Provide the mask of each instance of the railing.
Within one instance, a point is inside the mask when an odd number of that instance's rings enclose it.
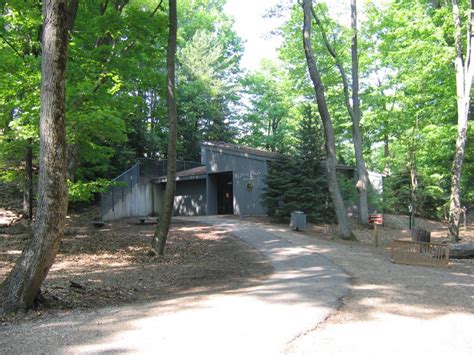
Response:
[[[112,180],[113,184],[109,188],[107,191],[101,194],[101,213],[104,217],[110,210],[114,210],[115,206],[119,201],[123,202],[128,194],[132,193],[134,188],[138,182],[140,175],[140,164],[137,163],[116,178]]]

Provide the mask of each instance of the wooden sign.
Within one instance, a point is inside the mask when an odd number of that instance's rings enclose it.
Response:
[[[369,214],[368,219],[369,224],[382,225],[383,223],[383,215],[381,214]]]

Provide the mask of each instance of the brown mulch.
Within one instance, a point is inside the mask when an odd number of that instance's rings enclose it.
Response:
[[[150,256],[150,244],[156,225],[150,220],[143,224],[137,219],[125,219],[111,222],[100,228],[94,227],[91,222],[94,213],[89,210],[84,213],[70,214],[64,238],[54,264],[42,287],[42,292],[49,304],[38,312],[45,313],[74,308],[96,308],[150,300],[158,300],[223,291],[251,285],[272,272],[272,266],[264,256],[238,239],[215,227],[192,223],[172,223],[163,258]],[[4,280],[28,239],[28,229],[25,223],[16,223],[8,227],[0,228],[0,282]]]

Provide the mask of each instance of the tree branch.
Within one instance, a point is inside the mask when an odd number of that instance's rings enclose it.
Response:
[[[156,7],[151,14],[151,17],[153,17],[161,7],[161,6],[163,2],[163,0],[160,0],[160,1]]]
[[[9,42],[2,34],[0,34],[0,38],[4,39],[2,40],[17,54],[24,62],[24,55],[23,55],[16,49],[14,45]]]

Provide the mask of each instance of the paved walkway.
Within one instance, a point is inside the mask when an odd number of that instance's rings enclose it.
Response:
[[[177,354],[281,354],[290,349],[292,342],[313,329],[338,307],[340,299],[350,291],[349,278],[342,269],[324,257],[296,243],[299,238],[291,238],[291,233],[271,231],[253,224],[213,217],[203,217],[186,219],[216,225],[225,229],[260,251],[270,259],[276,271],[257,286],[239,289],[228,292],[196,297],[186,297],[174,300],[83,312],[76,312],[46,321],[26,323],[18,326],[6,339],[0,330],[0,353],[98,353],[111,352]]]

